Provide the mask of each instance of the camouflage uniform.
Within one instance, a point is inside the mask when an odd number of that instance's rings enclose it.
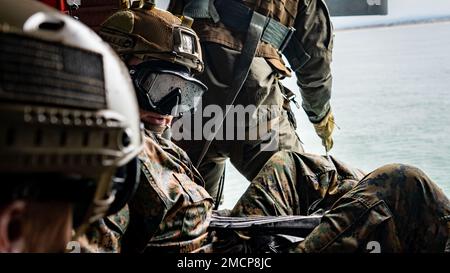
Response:
[[[129,210],[128,206],[126,206],[116,214],[106,217],[97,221],[90,225],[85,234],[77,239],[80,244],[81,252],[86,253],[116,253],[121,252],[121,240],[123,235],[126,231],[129,223]]]
[[[86,237],[80,240],[86,252],[142,252],[149,246],[160,246],[168,250],[177,249],[174,251],[190,252],[202,245],[207,237],[207,230],[212,210],[213,200],[204,188],[204,182],[200,175],[192,165],[185,152],[168,140],[146,129],[144,150],[139,157],[141,164],[141,181],[136,193],[128,205],[117,214],[103,219],[90,227]]]
[[[186,242],[186,253],[196,248],[189,249],[193,245],[198,247],[207,230],[212,210],[213,200],[204,188],[204,182],[190,161],[185,152],[168,140],[147,130],[144,151],[140,158],[142,165],[142,179],[136,194],[129,204],[130,212],[130,222],[122,242],[124,251],[142,251],[148,245],[162,245],[175,242]]]
[[[323,251],[334,245],[336,251],[365,250],[354,246],[373,238],[383,243],[398,233],[398,243],[405,248],[393,247],[384,250],[410,250],[407,244],[419,244],[420,239],[401,235],[409,233],[410,229],[395,233],[398,226],[410,224],[412,218],[417,217],[418,227],[414,226],[416,234],[421,236],[429,226],[427,241],[430,250],[441,249],[447,221],[449,205],[448,200],[426,176],[413,168],[398,165],[379,169],[365,178],[363,172],[349,167],[331,157],[324,157],[284,151],[263,154],[266,160],[248,166],[256,176],[232,212],[232,216],[263,215],[307,215],[317,211],[332,210],[325,214],[323,221],[304,242],[291,251]],[[154,131],[146,131],[144,152],[140,156],[142,167],[141,182],[136,194],[124,209],[117,215],[106,218],[93,228],[98,230],[87,233],[92,235],[90,242],[96,242],[98,251],[119,249],[123,252],[157,251],[166,252],[191,252],[217,238],[208,229],[212,213],[213,200],[204,187],[204,181],[183,150]],[[117,13],[104,23],[103,37],[115,45],[122,54],[142,54],[144,49],[151,58],[172,62],[178,60],[174,44],[164,46],[163,50],[154,48],[165,41],[171,43],[176,41],[173,31],[174,27],[179,27],[182,22],[166,12],[154,9],[127,11]],[[311,86],[305,85],[303,91],[321,94],[319,98],[326,97],[330,81],[327,59],[330,53],[331,31],[322,31],[327,28],[325,10],[320,1],[310,1],[301,10],[306,24],[317,30],[318,36],[301,32],[296,33],[314,45],[307,48],[311,53],[311,59],[300,72],[305,73],[324,64],[325,74],[316,73],[316,77]],[[254,89],[262,92],[259,101],[281,102],[281,88],[272,69],[276,62],[265,55],[254,59],[249,79]],[[246,159],[238,162],[252,161],[258,153],[258,141],[249,147],[238,143],[231,150],[239,151],[236,155]],[[219,57],[234,59],[231,63],[221,62],[221,66],[231,68],[238,51],[210,42],[208,46],[216,48]],[[191,56],[193,62],[182,62],[182,67],[194,63],[200,73],[201,61],[197,56]],[[147,26],[153,26],[157,29],[166,28],[158,35],[147,31]],[[319,116],[328,112],[327,100],[323,102],[325,112],[312,115]],[[240,96],[252,98],[256,95],[251,92],[244,92]],[[277,123],[284,119],[275,117],[276,113],[269,113]],[[295,139],[291,133],[285,131],[284,137]],[[282,4],[291,5],[297,1],[286,0]],[[374,183],[369,183],[370,178],[379,176]],[[317,11],[319,15],[312,17],[306,16]],[[239,244],[245,245],[244,241],[236,240],[239,250]],[[214,251],[224,251],[220,244]],[[126,46],[130,40],[139,42]],[[226,243],[230,238],[218,238]],[[270,48],[262,44],[260,49]],[[329,40],[322,37],[325,32]],[[423,215],[418,215],[419,208]],[[316,101],[315,106],[322,105]]]
[[[450,220],[450,202],[438,187],[421,171],[413,167],[397,164],[384,166],[367,175],[360,170],[349,167],[335,158],[281,151],[273,156],[250,185],[231,212],[231,216],[268,215],[307,215],[326,212],[320,225],[298,245],[282,250],[288,252],[366,252],[367,242],[376,241],[380,244],[382,252],[443,252],[449,233],[447,224]],[[122,224],[114,223],[114,218],[108,218],[109,224],[120,238],[123,252],[190,252],[211,241],[212,234],[208,229],[212,208],[212,200],[201,185],[202,181],[190,163],[185,153],[167,140],[151,134],[146,141],[146,152],[142,156],[144,176],[137,194],[130,203],[129,218],[114,217]],[[227,247],[216,243],[214,251],[244,251],[243,242],[235,237],[225,237],[215,234]],[[111,233],[104,230],[93,235],[104,237],[90,240],[104,244],[97,249],[109,250],[118,238],[110,237]],[[125,224],[128,220],[128,226],[124,235]],[[255,253],[259,249],[249,249]]]
[[[443,192],[420,170],[410,166],[398,164],[387,165],[377,169],[366,176],[359,170],[350,168],[333,158],[303,154],[282,152],[275,154],[254,180],[233,209],[232,214],[236,216],[261,215],[306,215],[319,211],[327,211],[323,217],[320,225],[297,246],[289,250],[293,252],[356,252],[367,251],[367,244],[372,241],[379,242],[382,252],[443,252],[449,233],[448,224],[450,220],[450,202]]]
[[[278,129],[279,140],[278,149],[268,150],[261,149],[262,136],[255,141],[214,141],[199,168],[200,173],[205,177],[207,191],[215,197],[218,188],[217,184],[225,166],[225,158],[230,158],[231,163],[250,181],[256,176],[262,167],[272,155],[281,150],[302,152],[303,148],[295,130],[296,125],[287,99],[283,93],[289,93],[282,85],[280,79],[291,75],[290,69],[286,67],[280,55],[274,47],[267,43],[261,41],[250,69],[250,73],[234,105],[277,106],[268,116],[256,116],[269,121]],[[302,105],[310,120],[315,123],[321,121],[330,111],[330,102],[332,79],[330,68],[332,56],[333,32],[327,8],[322,0],[307,1],[303,0],[271,0],[267,1],[243,0],[247,6],[264,15],[273,18],[286,26],[297,28],[292,39],[298,40],[305,50],[304,59],[300,65],[294,67],[303,101]],[[245,39],[245,34],[231,30],[221,23],[215,23],[208,19],[195,19],[193,27],[201,39],[205,72],[197,77],[210,88],[203,97],[203,106],[214,104],[224,108],[229,89],[232,84],[234,67]],[[192,160],[197,163],[204,145],[204,141],[182,141],[176,143],[186,150]],[[169,10],[175,14],[182,14],[187,1],[170,1]],[[194,128],[186,128],[191,131],[194,136]],[[235,130],[235,128],[227,128],[223,131]]]

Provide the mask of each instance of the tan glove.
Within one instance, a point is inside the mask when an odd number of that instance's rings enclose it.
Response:
[[[333,145],[332,133],[333,133],[335,123],[334,121],[334,117],[332,112],[331,109],[330,110],[326,116],[318,123],[313,124],[317,134],[322,140],[322,144],[325,148],[326,152],[330,151],[332,149]]]

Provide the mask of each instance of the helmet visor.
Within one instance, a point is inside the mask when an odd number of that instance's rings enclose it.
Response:
[[[132,74],[138,98],[139,106],[145,110],[152,111],[167,115],[179,116],[181,113],[189,111],[196,107],[201,97],[207,88],[204,84],[190,76],[187,72],[158,67],[143,63],[144,66],[138,65]]]

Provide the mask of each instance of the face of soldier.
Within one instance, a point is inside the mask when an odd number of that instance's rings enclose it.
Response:
[[[162,115],[158,113],[141,109],[139,110],[140,114],[140,117],[141,121],[145,124],[147,128],[152,129],[156,131],[162,131],[164,130],[171,125],[173,118],[173,116],[169,115]],[[127,65],[131,66],[135,66],[143,62],[140,58],[132,57],[129,61],[128,59]]]
[[[18,200],[0,206],[0,253],[49,253],[63,252],[72,235],[72,205],[64,202],[34,202]]]
[[[171,124],[173,119],[173,116],[167,115],[162,115],[155,112],[146,111],[141,109],[140,110],[140,116],[141,120],[145,125],[149,125],[151,127],[160,127],[166,129],[164,128],[170,127]]]

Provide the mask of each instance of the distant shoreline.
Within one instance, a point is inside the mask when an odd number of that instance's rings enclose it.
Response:
[[[335,30],[338,31],[357,30],[362,29],[377,28],[392,27],[409,25],[422,24],[428,24],[446,22],[450,22],[450,16],[444,16],[442,17],[428,18],[418,19],[414,19],[406,20],[395,22],[391,22],[372,24],[364,25],[360,26],[336,28]]]

